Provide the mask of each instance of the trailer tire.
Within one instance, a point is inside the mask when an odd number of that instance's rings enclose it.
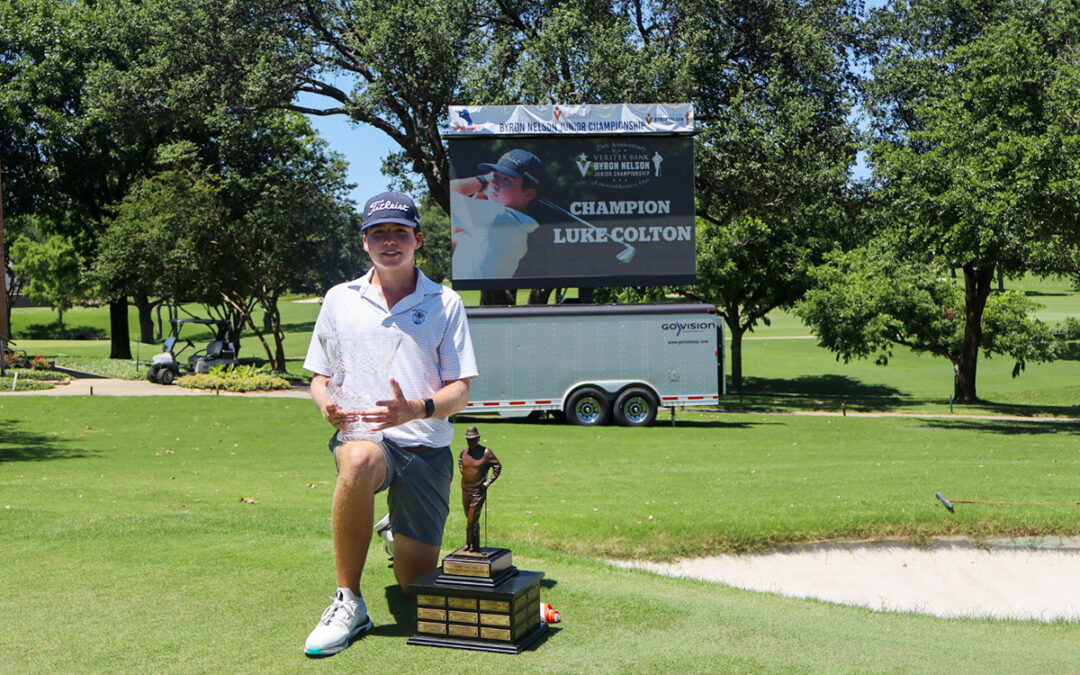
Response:
[[[571,424],[585,426],[600,426],[606,424],[610,416],[610,404],[605,394],[597,388],[585,387],[574,392],[569,398],[565,407],[565,417]]]
[[[625,390],[618,396],[614,405],[613,413],[616,423],[622,426],[635,427],[646,427],[651,425],[655,420],[658,410],[658,401],[654,394],[646,388],[632,387]]]
[[[160,369],[158,373],[158,383],[165,385],[170,385],[173,383],[175,375],[172,369],[166,366]]]

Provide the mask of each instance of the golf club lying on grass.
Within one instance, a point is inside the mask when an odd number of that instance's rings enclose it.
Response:
[[[948,499],[939,492],[935,492],[935,497],[951,512],[956,513],[953,504],[957,503],[976,504],[1018,505],[1045,506],[1080,506],[1080,502],[1070,503],[1024,502],[1003,501]]]
[[[554,203],[544,198],[539,198],[539,202],[566,215],[580,223],[598,231],[603,231],[602,229],[586,221]],[[619,261],[625,263],[629,263],[634,257],[636,250],[633,246],[624,242],[617,242],[622,244],[625,248],[620,252],[616,256]]]

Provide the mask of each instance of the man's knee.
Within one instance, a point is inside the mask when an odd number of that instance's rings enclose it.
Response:
[[[339,480],[348,484],[375,484],[376,488],[385,478],[386,463],[381,446],[377,443],[370,441],[349,441],[337,448],[336,457],[339,474]]]

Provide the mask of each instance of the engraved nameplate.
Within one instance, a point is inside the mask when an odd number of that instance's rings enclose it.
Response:
[[[503,614],[480,614],[480,623],[485,625],[510,627],[510,616]]]
[[[418,632],[437,634],[446,634],[446,625],[441,623],[433,623],[418,621],[417,628]]]
[[[502,629],[485,627],[481,627],[481,637],[489,639],[509,641],[510,639],[510,631],[506,629]]]
[[[510,612],[510,604],[508,601],[490,600],[479,600],[479,608],[481,611]]]
[[[418,606],[419,605],[438,607],[445,607],[446,603],[446,597],[444,596],[418,594],[416,597]]]
[[[477,600],[474,598],[467,598],[449,597],[448,600],[450,609],[460,609],[477,610]]]
[[[418,619],[426,620],[447,621],[446,610],[417,607],[417,615]]]
[[[465,637],[478,637],[478,628],[475,626],[451,624],[449,627],[449,634],[454,636]]]

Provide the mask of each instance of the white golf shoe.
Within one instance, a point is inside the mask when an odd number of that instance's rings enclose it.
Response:
[[[383,546],[390,559],[394,559],[393,538],[393,533],[390,527],[389,518],[389,513],[374,525],[374,532],[383,539]]]
[[[357,596],[347,589],[339,589],[330,606],[325,610],[316,627],[309,635],[305,644],[305,654],[309,656],[326,656],[338,653],[346,648],[358,637],[372,629],[373,623],[367,613],[365,604],[362,597]]]

